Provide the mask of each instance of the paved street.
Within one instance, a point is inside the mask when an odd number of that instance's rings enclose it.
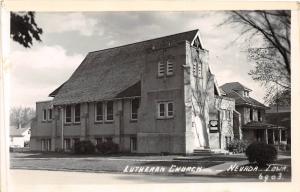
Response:
[[[56,191],[64,189],[63,191],[75,191],[81,189],[80,186],[85,188],[93,186],[98,187],[112,187],[116,188],[118,186],[130,184],[157,184],[161,183],[165,184],[170,183],[201,183],[222,182],[220,183],[229,182],[260,182],[256,179],[246,178],[238,179],[240,178],[230,178],[222,177],[224,178],[210,177],[188,177],[170,176],[148,175],[129,175],[121,174],[99,173],[73,172],[51,171],[29,170],[9,170],[10,180],[9,184],[10,188],[10,191],[17,192],[52,191]],[[70,190],[66,190],[67,187]]]
[[[185,186],[184,190],[190,189],[194,185],[180,185],[180,183],[198,183],[219,182],[223,183],[228,182],[249,181],[254,182],[258,180],[254,179],[235,179],[207,177],[176,177],[172,176],[130,175],[119,174],[97,173],[73,172],[50,171],[28,170],[10,170],[9,174],[11,178],[9,184],[9,192],[31,192],[64,191],[64,192],[68,191],[72,192],[77,191],[111,191],[120,191],[124,192],[129,191],[144,191],[148,189],[154,189],[161,190],[166,189],[166,187],[176,187],[173,189],[180,189],[180,186]],[[176,185],[168,185],[168,183],[174,184]],[[137,185],[131,185],[133,184],[139,184]]]
[[[50,171],[32,170],[10,170],[11,180],[13,185],[34,185],[38,184],[45,185],[84,185],[114,184],[130,184],[153,183],[191,183],[214,182],[227,182],[246,181],[250,181],[257,182],[259,179],[246,179],[232,178],[222,177],[224,178],[213,177],[173,176],[149,175],[131,175],[119,173],[114,174],[110,173],[98,173],[76,172]]]

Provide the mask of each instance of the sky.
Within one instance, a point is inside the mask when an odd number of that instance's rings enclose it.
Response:
[[[11,40],[11,51],[10,88],[11,106],[35,107],[36,101],[50,100],[49,94],[67,80],[84,59],[88,52],[117,46],[173,34],[196,29],[200,30],[203,47],[209,51],[209,63],[213,74],[215,74],[219,86],[225,83],[237,81],[252,89],[250,96],[262,102],[265,92],[260,83],[252,80],[248,73],[254,66],[247,59],[247,49],[250,45],[244,38],[239,38],[240,30],[239,26],[219,25],[226,17],[226,13],[222,12],[203,11],[191,12],[183,12],[83,12],[67,12],[63,13],[55,12],[36,12],[36,23],[43,29],[42,42],[35,42],[31,49],[25,48]]]

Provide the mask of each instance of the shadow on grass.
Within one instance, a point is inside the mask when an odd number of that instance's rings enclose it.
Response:
[[[77,154],[70,152],[13,152],[12,154],[11,152],[11,157],[16,158],[87,158],[106,157],[125,157],[123,156],[130,157],[147,157],[151,156],[156,157],[175,157],[176,154],[168,155],[154,154],[130,153],[126,153],[106,154],[102,154],[98,153],[90,154]],[[181,155],[183,154],[179,154],[177,155]]]

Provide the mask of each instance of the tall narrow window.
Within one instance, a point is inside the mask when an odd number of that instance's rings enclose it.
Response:
[[[106,120],[109,121],[113,121],[114,116],[113,115],[113,101],[108,101],[106,104]]]
[[[164,76],[165,68],[164,63],[161,61],[159,61],[158,64],[158,77],[160,77]]]
[[[70,150],[71,148],[71,140],[69,138],[65,138],[67,139],[64,139],[64,149],[66,150]]]
[[[137,138],[135,137],[131,137],[130,140],[130,146],[131,152],[135,152],[137,149]]]
[[[74,108],[74,121],[75,123],[79,123],[80,121],[80,104],[76,104]]]
[[[168,60],[167,61],[167,75],[173,75],[173,63],[170,59]]]
[[[138,118],[138,113],[139,103],[139,99],[137,98],[133,99],[131,101],[131,119],[133,120],[137,120]]]
[[[43,139],[41,139],[41,151],[45,151],[45,140]]]
[[[47,151],[51,151],[51,139],[48,139],[47,142],[48,148],[47,146]]]
[[[258,121],[262,121],[261,110],[258,110],[257,114],[258,112]]]
[[[52,109],[48,109],[48,120],[52,120]]]
[[[167,116],[169,117],[173,117],[174,113],[173,107],[173,103],[172,102],[168,102],[170,103],[167,103]]]
[[[194,61],[193,64],[193,75],[196,76],[197,76],[197,61]]]
[[[100,122],[103,121],[103,102],[98,102],[96,103],[95,112],[96,116],[95,114],[95,120],[96,122]]]
[[[158,113],[158,117],[161,118],[165,117],[165,103],[159,103],[159,106],[158,109],[159,107],[158,111],[159,109]]]
[[[198,73],[198,76],[199,78],[202,77],[202,66],[201,62],[200,63],[199,62],[197,66],[198,70],[197,68]]]
[[[71,113],[72,113],[71,108],[70,104],[69,106],[68,104],[65,108],[65,123],[71,123],[72,122],[72,118]]]
[[[253,109],[250,109],[250,121],[254,120],[253,119]]]
[[[72,141],[72,146],[74,146],[78,143],[80,142],[80,138],[73,138]]]
[[[201,62],[196,62],[198,61],[194,60],[193,65],[193,74],[194,76],[199,78],[202,77],[202,66]]]
[[[47,119],[47,110],[45,109],[43,109],[43,119],[41,120],[46,121]]]
[[[41,142],[42,151],[51,151],[51,139],[42,139]]]

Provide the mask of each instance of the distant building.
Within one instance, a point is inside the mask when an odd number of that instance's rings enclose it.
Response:
[[[269,124],[270,123],[287,128],[286,130],[282,130],[282,136],[284,141],[287,141],[287,144],[291,144],[291,106],[289,105],[278,105],[278,107],[275,103],[273,106],[272,104],[268,110],[266,110],[266,120]]]
[[[266,121],[266,110],[270,108],[250,97],[250,93],[252,90],[238,82],[231,82],[225,84],[220,87],[226,94],[225,95],[234,99],[235,101],[235,110],[238,111],[241,116],[241,122],[242,138],[249,141],[259,141],[264,142],[269,144],[273,144],[286,143],[287,139],[285,135],[287,128],[281,125],[275,123],[275,121]]]
[[[12,148],[22,148],[29,144],[30,138],[30,126],[20,127],[14,126],[10,126],[10,142],[9,146]]]
[[[88,53],[86,57],[81,64],[67,81],[49,95],[54,99],[50,101],[36,103],[36,118],[32,125],[32,132],[30,144],[32,150],[52,151],[60,149],[67,151],[71,149],[76,140],[89,140],[96,144],[105,141],[112,141],[118,144],[121,152],[160,153],[165,152],[190,154],[196,149],[225,149],[229,141],[233,139],[236,131],[233,130],[233,113],[235,105],[234,99],[223,96],[217,85],[214,75],[210,72],[208,53],[203,44],[198,30],[186,32],[131,44]]]

